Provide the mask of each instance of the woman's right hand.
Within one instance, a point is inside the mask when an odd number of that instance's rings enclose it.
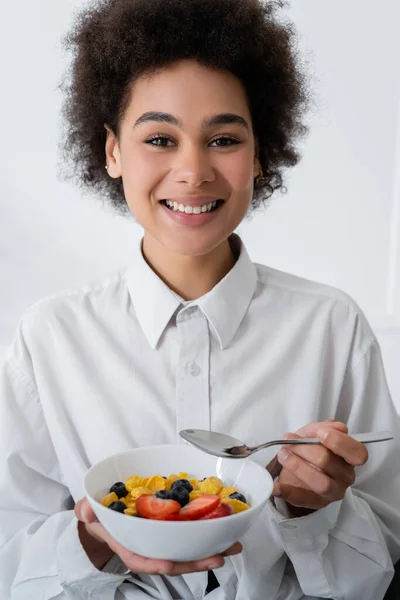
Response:
[[[206,558],[198,561],[182,562],[175,562],[164,560],[150,559],[134,553],[125,548],[114,539],[99,522],[88,501],[85,497],[75,505],[75,514],[79,522],[79,534],[82,545],[91,561],[97,569],[102,570],[115,553],[132,573],[140,574],[177,576],[189,573],[207,571],[222,567],[224,563],[224,557],[239,554],[242,550],[242,545],[238,542],[221,554]]]

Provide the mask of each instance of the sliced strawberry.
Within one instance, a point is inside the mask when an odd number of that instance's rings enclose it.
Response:
[[[155,496],[155,495],[146,494],[139,497],[136,502],[137,511],[139,516],[144,518],[162,520],[169,516],[169,515],[178,514],[181,506],[177,501],[170,499],[162,499]]]
[[[157,517],[155,520],[174,521],[184,521],[185,519],[181,517],[179,513],[174,513],[165,516],[162,518]]]
[[[219,495],[210,495],[202,495],[190,502],[180,510],[180,515],[186,520],[196,520],[211,512],[217,508],[221,501]]]
[[[221,502],[219,506],[214,510],[199,518],[199,520],[205,520],[218,518],[228,516],[232,514],[233,514],[233,510],[232,506],[229,505]]]

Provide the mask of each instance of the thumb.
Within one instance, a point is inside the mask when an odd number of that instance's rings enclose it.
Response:
[[[96,516],[87,499],[83,497],[75,506],[74,511],[77,518],[80,521],[87,524],[93,523],[98,521]]]

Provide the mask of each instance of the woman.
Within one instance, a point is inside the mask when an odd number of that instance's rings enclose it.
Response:
[[[94,284],[47,299],[30,308],[22,318],[1,376],[0,440],[2,455],[0,486],[1,532],[0,597],[10,599],[191,599],[204,597],[233,600],[322,598],[377,600],[383,597],[400,552],[398,441],[375,446],[370,454],[348,432],[399,428],[397,418],[387,387],[378,344],[362,312],[349,297],[337,290],[252,263],[235,230],[246,214],[281,186],[283,169],[297,162],[296,142],[305,130],[301,122],[307,103],[307,86],[297,61],[293,30],[278,19],[276,3],[262,4],[256,0],[100,0],[79,15],[67,42],[74,53],[70,84],[65,87],[68,130],[66,150],[76,181],[111,201],[119,210],[129,209],[144,230],[144,237],[126,268]],[[112,539],[95,519],[83,497],[82,480],[87,467],[110,454],[136,446],[177,442],[179,430],[189,426],[224,431],[256,444],[289,430],[292,437],[318,435],[322,446],[279,451],[281,469],[272,500],[248,535],[222,555],[191,563],[168,563],[132,554]]]

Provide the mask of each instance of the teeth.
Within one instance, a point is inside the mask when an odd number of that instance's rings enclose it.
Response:
[[[164,201],[168,207],[173,210],[181,212],[187,214],[199,214],[211,211],[217,205],[217,201],[213,201],[208,204],[201,206],[191,207],[193,206],[186,206],[182,204],[178,204],[177,202],[173,202],[169,200]]]

